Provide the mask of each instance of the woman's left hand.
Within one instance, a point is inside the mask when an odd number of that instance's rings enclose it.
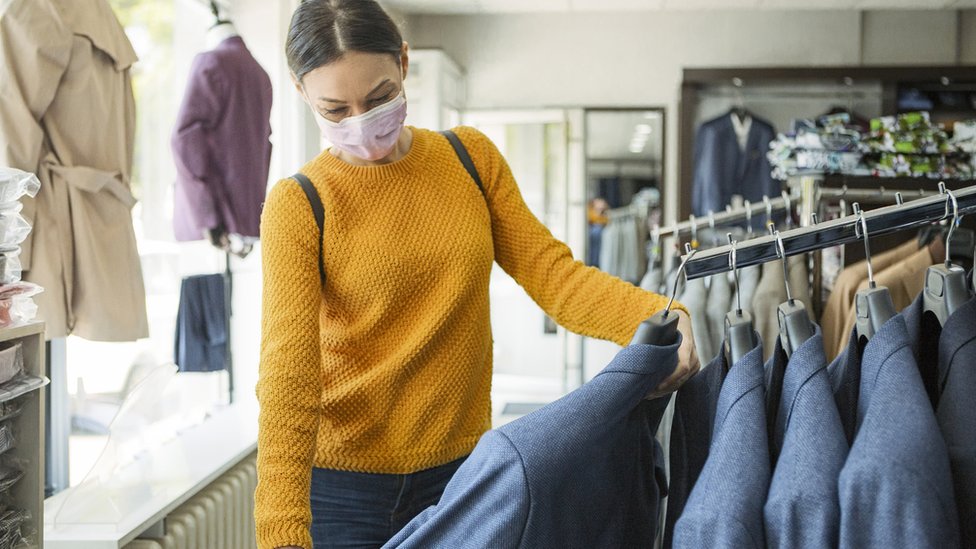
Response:
[[[696,375],[700,368],[699,360],[695,348],[695,342],[690,317],[682,311],[675,310],[672,312],[679,315],[678,328],[683,337],[678,352],[678,365],[674,372],[652,392],[648,394],[646,398],[651,399],[667,395],[677,390],[687,381]]]

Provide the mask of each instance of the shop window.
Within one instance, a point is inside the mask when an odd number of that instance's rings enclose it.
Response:
[[[65,345],[72,420],[69,456],[70,484],[75,485],[82,481],[104,446],[107,428],[123,398],[153,367],[173,362],[175,324],[182,276],[199,272],[222,272],[224,257],[204,244],[179,244],[174,241],[172,227],[174,168],[169,144],[174,122],[192,58],[202,45],[206,31],[205,11],[199,3],[187,0],[109,0],[140,58],[131,71],[137,108],[137,124],[132,189],[139,202],[132,211],[146,289],[150,336],[146,339],[125,343],[92,342],[70,336]],[[227,399],[226,374],[196,374],[182,394],[195,405],[205,404],[211,407]],[[173,401],[167,404],[176,410],[182,403]]]

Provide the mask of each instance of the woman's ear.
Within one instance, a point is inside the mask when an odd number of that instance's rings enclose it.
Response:
[[[409,61],[409,47],[408,43],[404,41],[401,48],[400,59],[401,61],[402,79],[406,79],[408,73]]]
[[[296,90],[302,98],[305,103],[310,105],[309,101],[302,84],[294,74],[295,73],[290,73],[291,79],[294,86]]]

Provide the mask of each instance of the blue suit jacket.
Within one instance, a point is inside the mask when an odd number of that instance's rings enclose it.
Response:
[[[815,335],[801,345],[790,358],[783,380],[781,399],[771,443],[781,449],[774,467],[769,494],[764,507],[764,518],[767,546],[773,548],[806,548],[815,549],[837,546],[840,518],[837,480],[847,457],[849,448],[836,407],[830,405],[833,400],[831,386],[827,374],[822,335],[818,326]]]
[[[712,444],[705,466],[675,527],[674,546],[684,548],[764,548],[763,508],[770,481],[770,464],[766,424],[762,345],[748,353],[730,369],[723,384],[716,413]]]
[[[439,503],[420,514],[384,547],[540,548],[651,547],[655,538],[660,498],[666,490],[661,452],[654,436],[669,399],[643,400],[644,396],[676,369],[678,344],[666,347],[641,345],[625,348],[598,376],[576,391],[512,423],[486,433],[447,486]]]
[[[761,202],[764,195],[774,198],[780,195],[781,184],[771,177],[771,168],[767,158],[770,143],[776,136],[771,124],[753,116],[745,152],[739,146],[730,115],[726,114],[703,124],[699,128],[695,139],[692,208],[695,215],[707,215],[709,211],[722,212],[730,202],[733,195],[737,194],[753,202]]]
[[[882,326],[865,347],[861,363],[861,382],[857,408],[857,433],[838,483],[841,510],[840,547],[929,547],[950,548],[959,546],[959,531],[947,450],[928,397],[923,386],[911,348],[904,318],[898,314]]]
[[[902,313],[918,359],[920,353],[925,352],[927,360],[919,362],[924,370],[933,370],[937,392],[936,417],[948,449],[963,547],[976,547],[976,407],[973,402],[976,391],[976,314],[976,299],[969,301],[953,313],[946,321],[936,342],[938,357],[937,365],[931,358],[931,342],[922,341],[927,335],[922,322],[923,303],[921,296]]]
[[[667,501],[667,512],[663,547],[672,547],[674,526],[684,509],[688,498],[705,464],[711,443],[716,409],[720,393],[728,368],[724,353],[719,353],[717,357],[677,391],[670,441],[670,479]]]

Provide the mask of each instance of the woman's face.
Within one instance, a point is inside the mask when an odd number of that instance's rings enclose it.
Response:
[[[339,60],[316,69],[306,74],[301,82],[296,82],[296,87],[308,104],[326,120],[338,122],[348,117],[361,115],[394,99],[402,90],[408,64],[407,46],[404,42],[398,63],[391,55],[379,53],[347,52]]]

